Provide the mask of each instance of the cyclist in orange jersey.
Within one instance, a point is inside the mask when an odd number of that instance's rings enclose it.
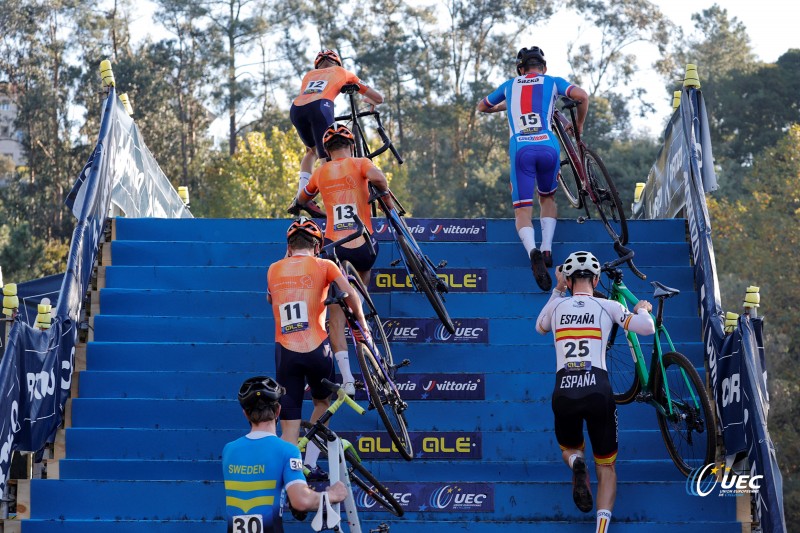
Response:
[[[334,122],[334,101],[344,85],[356,84],[366,103],[372,106],[382,103],[384,99],[382,94],[366,85],[353,73],[343,68],[341,58],[334,50],[323,50],[317,56],[314,63],[314,69],[303,77],[300,95],[295,98],[290,109],[290,119],[307,148],[301,164],[298,193],[305,187],[311,175],[315,161],[319,158],[326,159],[327,155],[323,145],[322,138],[326,128]],[[313,201],[303,207],[315,217],[323,219],[325,215]],[[289,209],[290,214],[299,214],[299,209],[294,203]]]
[[[287,232],[287,256],[271,265],[267,275],[267,298],[272,306],[275,323],[275,357],[278,381],[286,387],[286,394],[280,398],[282,439],[295,444],[298,440],[303,398],[306,382],[310,388],[314,407],[310,421],[316,421],[329,406],[330,391],[321,383],[322,379],[335,380],[332,354],[325,327],[326,299],[329,286],[334,282],[343,292],[348,292],[349,284],[336,265],[331,261],[316,257],[320,250],[323,238],[321,230],[312,220],[301,217],[292,223]],[[319,450],[310,443],[305,458],[313,480],[324,475],[316,464]],[[358,297],[349,291],[347,302],[366,332],[366,323]]]
[[[309,182],[295,200],[298,205],[304,205],[320,193],[326,209],[327,223],[325,234],[325,244],[339,240],[353,233],[356,227],[354,215],[363,221],[368,233],[372,233],[370,206],[368,201],[370,194],[368,184],[372,183],[379,192],[388,191],[388,183],[384,174],[367,158],[353,158],[354,137],[351,131],[343,125],[334,124],[327,128],[323,137],[323,144],[331,159],[316,169]],[[331,307],[329,315],[330,323],[330,339],[347,394],[355,395],[354,378],[350,370],[348,349],[345,334],[345,319],[343,311],[337,307]],[[337,258],[350,262],[359,274],[365,286],[369,285],[370,271],[377,257],[378,242],[370,236],[373,252],[363,236],[336,248]],[[392,207],[391,197],[386,196],[387,204]]]

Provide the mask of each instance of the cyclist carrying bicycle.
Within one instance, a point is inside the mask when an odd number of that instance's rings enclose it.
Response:
[[[267,275],[268,290],[267,297],[272,306],[275,323],[275,358],[278,380],[286,386],[286,393],[280,400],[283,415],[281,419],[282,439],[296,445],[298,440],[303,400],[306,382],[310,388],[314,407],[310,420],[314,422],[322,415],[330,404],[330,390],[322,383],[322,379],[335,380],[332,352],[325,328],[326,300],[329,286],[334,282],[342,292],[348,292],[349,283],[332,261],[318,258],[323,236],[318,226],[310,219],[300,217],[291,224],[287,232],[287,256],[271,265]],[[319,449],[311,444],[307,450],[305,460],[310,472],[309,479],[316,480],[325,476],[317,464]],[[346,299],[364,330],[368,331],[359,298],[351,290]]]
[[[238,399],[251,428],[248,434],[225,445],[222,456],[223,474],[226,495],[227,531],[233,533],[257,531],[263,533],[283,533],[282,510],[287,494],[293,509],[300,511],[309,511],[319,508],[320,494],[308,487],[303,472],[303,464],[297,447],[276,437],[276,421],[281,412],[280,399],[286,390],[270,377],[258,376],[247,379],[240,387]],[[332,503],[343,501],[347,495],[347,489],[341,481],[327,488]]]
[[[327,223],[325,233],[325,245],[346,237],[356,231],[355,214],[363,221],[367,232],[372,233],[369,183],[380,192],[388,191],[388,182],[383,172],[374,165],[369,158],[353,158],[354,136],[346,126],[334,123],[326,129],[323,139],[323,144],[331,159],[316,169],[307,185],[298,195],[295,201],[298,205],[304,205],[320,193],[326,209]],[[349,261],[359,274],[365,286],[369,285],[370,272],[377,258],[378,242],[370,235],[372,248],[363,236],[335,248],[338,259]],[[345,318],[342,309],[333,305],[329,310],[330,328],[330,338],[347,393],[352,396],[355,392],[353,384],[354,378],[350,369],[347,344],[345,336]],[[389,209],[394,206],[389,195],[383,197]]]
[[[588,94],[582,89],[561,78],[548,75],[544,53],[538,46],[523,48],[517,54],[517,77],[508,80],[478,103],[477,110],[486,113],[506,111],[510,129],[509,153],[511,165],[510,174],[512,199],[518,234],[529,257],[535,280],[542,290],[549,291],[553,283],[547,269],[552,266],[552,243],[556,225],[557,209],[554,196],[558,187],[557,178],[560,167],[560,150],[558,140],[550,127],[554,106],[558,96],[566,96],[580,102],[577,111],[577,127],[582,130],[588,107]],[[532,223],[532,210],[534,191],[538,192],[542,233],[541,248],[537,248]]]
[[[314,62],[314,69],[305,74],[302,81],[300,94],[294,99],[290,111],[290,119],[307,149],[301,163],[298,193],[302,191],[310,178],[314,164],[317,158],[325,159],[328,155],[324,148],[322,139],[325,131],[334,121],[334,100],[344,85],[355,84],[359,86],[359,93],[363,95],[366,103],[373,106],[384,102],[382,94],[363,83],[356,75],[342,67],[342,60],[335,51],[328,49],[318,53]],[[313,201],[303,207],[316,218],[324,218],[325,215]],[[300,207],[293,203],[289,210],[289,214],[298,215]]]
[[[593,292],[598,283],[601,270],[600,264],[592,253],[580,251],[572,253],[556,271],[557,286],[537,319],[536,328],[540,334],[554,332],[557,363],[555,390],[552,397],[556,438],[562,451],[562,458],[573,471],[573,500],[582,513],[592,511],[593,501],[588,472],[584,456],[585,443],[583,433],[584,419],[592,446],[598,480],[597,513],[597,533],[605,533],[608,529],[616,494],[616,477],[615,464],[618,448],[618,421],[616,407],[606,368],[605,349],[607,340],[614,322],[627,331],[649,336],[655,332],[655,326],[649,312],[652,308],[648,301],[640,300],[631,313],[618,302],[594,297]],[[572,296],[566,297],[566,289],[571,290]]]

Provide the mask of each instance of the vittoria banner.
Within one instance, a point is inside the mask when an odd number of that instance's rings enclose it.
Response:
[[[407,218],[405,221],[411,233],[418,242],[436,241],[441,242],[486,242],[486,219],[425,219]],[[387,241],[393,239],[392,234],[393,230],[385,218],[374,218],[373,223],[373,233],[377,240]]]
[[[395,383],[404,400],[485,400],[485,375],[478,373],[459,373],[455,374],[439,373],[406,373],[399,371],[395,378]],[[356,400],[367,400],[367,394],[365,390],[356,390]],[[310,390],[306,387],[306,399],[311,399]],[[341,382],[341,376],[336,375],[337,382]]]

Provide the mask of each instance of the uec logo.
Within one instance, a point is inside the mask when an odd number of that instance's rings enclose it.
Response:
[[[686,490],[688,494],[703,497],[708,496],[720,482],[720,495],[732,495],[748,493],[757,493],[760,488],[759,480],[764,478],[760,475],[736,474],[729,468],[711,463],[704,467],[693,470],[687,478]],[[715,475],[722,470],[722,478],[719,482]]]

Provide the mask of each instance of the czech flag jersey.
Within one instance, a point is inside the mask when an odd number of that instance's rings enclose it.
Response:
[[[529,73],[529,74],[510,79],[485,98],[485,103],[493,107],[507,100],[507,114],[510,130],[510,136],[521,135],[530,135],[545,131],[550,131],[550,124],[556,99],[560,96],[568,96],[573,85],[562,78],[549,76],[545,74]]]

